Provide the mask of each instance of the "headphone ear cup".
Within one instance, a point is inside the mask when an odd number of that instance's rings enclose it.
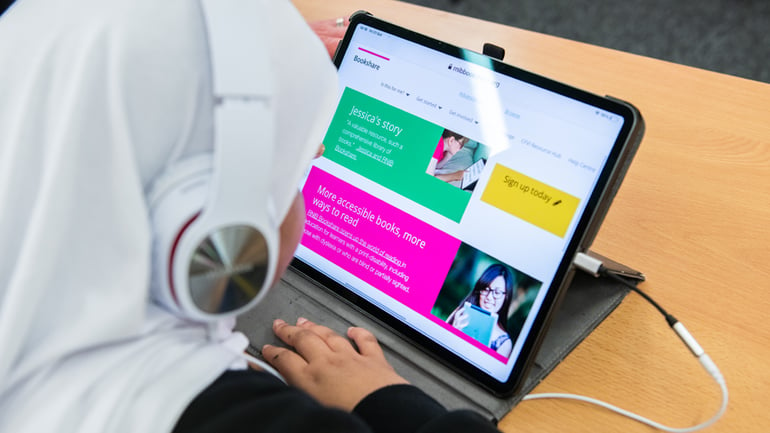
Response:
[[[173,276],[178,274],[176,267],[183,266],[185,275],[190,264],[175,257],[175,249],[185,231],[195,220],[203,209],[210,186],[212,170],[212,155],[200,155],[177,162],[168,169],[155,181],[147,195],[153,232],[151,294],[154,300],[178,315],[189,318],[189,313],[179,298]]]
[[[249,224],[232,224],[216,227],[206,227],[204,220],[193,222],[194,226],[182,235],[194,241],[197,237],[198,243],[180,243],[173,254],[175,262],[179,263],[187,260],[186,272],[175,274],[175,287],[181,309],[191,311],[190,318],[196,320],[210,320],[235,315],[253,306],[266,294],[275,272],[275,239],[271,238],[274,232]],[[202,238],[198,237],[199,227],[207,234]]]
[[[213,159],[211,155],[201,155],[175,163],[154,182],[147,195],[153,232],[151,294],[154,300],[177,316],[190,320],[209,321],[236,314],[251,307],[266,294],[265,288],[273,278],[278,244],[278,229],[273,227],[255,227],[247,223],[220,225],[200,216],[204,213],[213,180]]]

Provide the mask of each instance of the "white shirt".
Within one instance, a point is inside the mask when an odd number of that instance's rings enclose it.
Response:
[[[177,319],[148,300],[152,232],[144,193],[154,177],[168,165],[183,157],[211,150],[213,108],[205,28],[198,3],[191,0],[19,0],[0,19],[0,246],[0,432],[168,432],[191,400],[238,359],[245,340],[236,333],[221,343],[208,340],[205,326]],[[263,55],[275,78],[276,142],[254,144],[276,147],[271,195],[282,218],[306,166],[321,141],[336,95],[335,71],[322,46],[290,4],[283,0],[260,0],[266,13],[260,25],[274,50]]]

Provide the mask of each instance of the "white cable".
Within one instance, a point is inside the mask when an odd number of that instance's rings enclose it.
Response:
[[[663,310],[650,298],[642,293],[638,292],[659,309],[666,318],[672,328],[709,374],[718,384],[722,393],[722,402],[720,408],[709,420],[691,427],[678,428],[667,426],[611,404],[594,398],[575,394],[563,393],[542,393],[526,395],[521,400],[552,399],[567,399],[580,401],[596,405],[662,431],[677,433],[688,433],[703,429],[715,423],[726,411],[729,399],[728,390],[724,378],[716,365],[682,324]],[[602,262],[583,253],[579,253],[573,263],[580,269],[595,277],[602,274]]]
[[[247,361],[256,365],[263,370],[271,374],[279,379],[284,383],[287,384],[286,380],[285,380],[281,374],[270,365],[266,362],[255,357],[243,351],[240,355],[244,357]]]
[[[723,415],[726,410],[728,402],[728,391],[724,380],[720,380],[714,377],[722,390],[722,403],[720,408],[714,416],[708,420],[700,424],[691,427],[681,428],[670,427],[654,421],[629,411],[597,399],[589,397],[574,394],[558,393],[547,393],[531,394],[526,396],[521,400],[550,399],[569,399],[576,400],[596,405],[617,413],[657,429],[668,432],[677,433],[684,433],[693,432],[708,427],[714,423]]]
[[[242,332],[233,332],[235,322],[234,318],[231,317],[207,323],[207,326],[209,339],[218,343],[231,351],[243,360],[253,364],[282,381],[283,383],[288,384],[284,377],[268,363],[244,351],[244,347],[250,344],[247,337]]]

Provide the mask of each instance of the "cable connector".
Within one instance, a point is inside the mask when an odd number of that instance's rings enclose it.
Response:
[[[645,293],[637,288],[635,284],[631,284],[626,278],[638,281],[644,281],[644,275],[636,271],[629,271],[630,268],[624,269],[612,269],[607,267],[601,257],[595,257],[586,253],[580,252],[576,254],[573,264],[579,269],[595,277],[607,277],[627,287],[641,296],[651,304],[664,316],[671,327],[678,322],[675,318],[666,312],[661,306]]]
[[[680,337],[681,341],[685,344],[695,357],[698,358],[705,353],[703,349],[695,339],[684,326],[681,322],[677,321],[672,327],[676,334]]]
[[[579,269],[595,277],[599,276],[602,270],[603,262],[600,260],[585,253],[578,252],[573,260],[573,264]]]
[[[664,317],[668,324],[697,359],[705,370],[710,374],[719,386],[722,392],[722,402],[718,411],[708,420],[692,427],[680,428],[669,427],[618,407],[593,398],[571,394],[552,393],[532,394],[525,396],[522,400],[529,400],[547,398],[563,398],[583,401],[600,406],[660,430],[675,433],[687,433],[696,431],[709,426],[716,422],[726,411],[729,398],[728,390],[724,378],[716,365],[685,327],[672,315],[667,312],[647,294],[627,280],[645,281],[644,275],[636,271],[627,269],[615,269],[613,265],[605,265],[601,256],[595,257],[585,253],[577,253],[573,261],[575,267],[595,277],[604,277],[614,280],[640,295],[657,309]]]
[[[577,268],[595,277],[611,274],[621,277],[640,282],[646,279],[645,275],[641,272],[620,263],[616,262],[593,251],[588,250],[584,252],[580,252],[576,254],[573,263]]]

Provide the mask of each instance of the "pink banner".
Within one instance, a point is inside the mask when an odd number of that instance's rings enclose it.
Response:
[[[301,244],[419,313],[428,317],[461,242],[385,202],[313,166],[303,190],[307,220]]]
[[[461,331],[437,317],[431,315],[430,318],[435,322],[443,327],[484,352],[490,356],[503,363],[507,363],[508,358],[500,354],[496,351]]]

